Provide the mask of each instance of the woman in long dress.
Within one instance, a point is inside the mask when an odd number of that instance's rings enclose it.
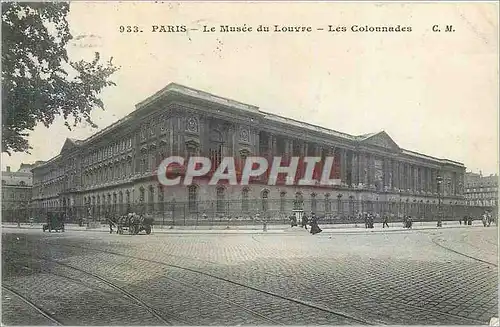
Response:
[[[312,213],[311,216],[310,223],[311,229],[310,233],[314,235],[321,232],[322,231],[318,224],[318,219],[314,213]]]

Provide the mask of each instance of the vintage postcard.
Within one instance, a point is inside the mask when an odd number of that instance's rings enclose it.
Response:
[[[498,325],[498,172],[499,66],[498,35],[499,7],[497,2],[97,2],[2,2],[2,325],[179,325],[183,326],[300,325]]]

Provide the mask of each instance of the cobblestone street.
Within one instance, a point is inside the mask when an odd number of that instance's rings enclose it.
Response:
[[[352,233],[322,233],[314,236],[301,229],[283,229],[280,233],[224,234],[183,234],[119,235],[93,231],[67,231],[63,233],[44,233],[36,229],[4,228],[2,236],[3,273],[2,322],[8,325],[222,325],[299,325],[422,324],[470,325],[487,324],[492,317],[498,317],[498,251],[497,228],[466,227],[420,230],[390,231],[373,233],[362,230]]]

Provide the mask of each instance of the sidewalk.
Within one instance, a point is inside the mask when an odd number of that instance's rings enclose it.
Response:
[[[214,234],[246,234],[281,233],[305,233],[305,229],[298,227],[290,227],[290,225],[278,224],[280,225],[267,225],[267,232],[263,232],[263,225],[223,226],[153,226],[152,233],[179,234],[197,234],[201,233]],[[364,233],[404,231],[408,230],[402,227],[402,223],[390,223],[390,228],[382,228],[382,224],[376,224],[373,229],[366,229],[363,224],[321,224],[320,226],[324,233]],[[90,229],[73,224],[66,224],[65,229],[67,232],[71,231],[86,232],[84,231],[104,232],[109,233],[109,225],[102,225],[97,228]],[[481,221],[474,221],[472,226],[461,225],[456,221],[443,221],[443,226],[439,229],[459,228],[483,227]],[[415,222],[412,228],[414,230],[437,230],[436,222]],[[38,230],[42,231],[42,224],[21,224],[21,229]],[[18,228],[16,223],[2,223],[2,228]],[[116,228],[113,228],[114,232],[116,232]]]

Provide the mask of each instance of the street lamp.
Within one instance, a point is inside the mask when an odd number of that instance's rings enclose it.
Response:
[[[438,212],[437,223],[437,227],[442,227],[442,218],[441,193],[441,185],[443,181],[443,179],[439,174],[436,179],[437,183],[438,199]]]

